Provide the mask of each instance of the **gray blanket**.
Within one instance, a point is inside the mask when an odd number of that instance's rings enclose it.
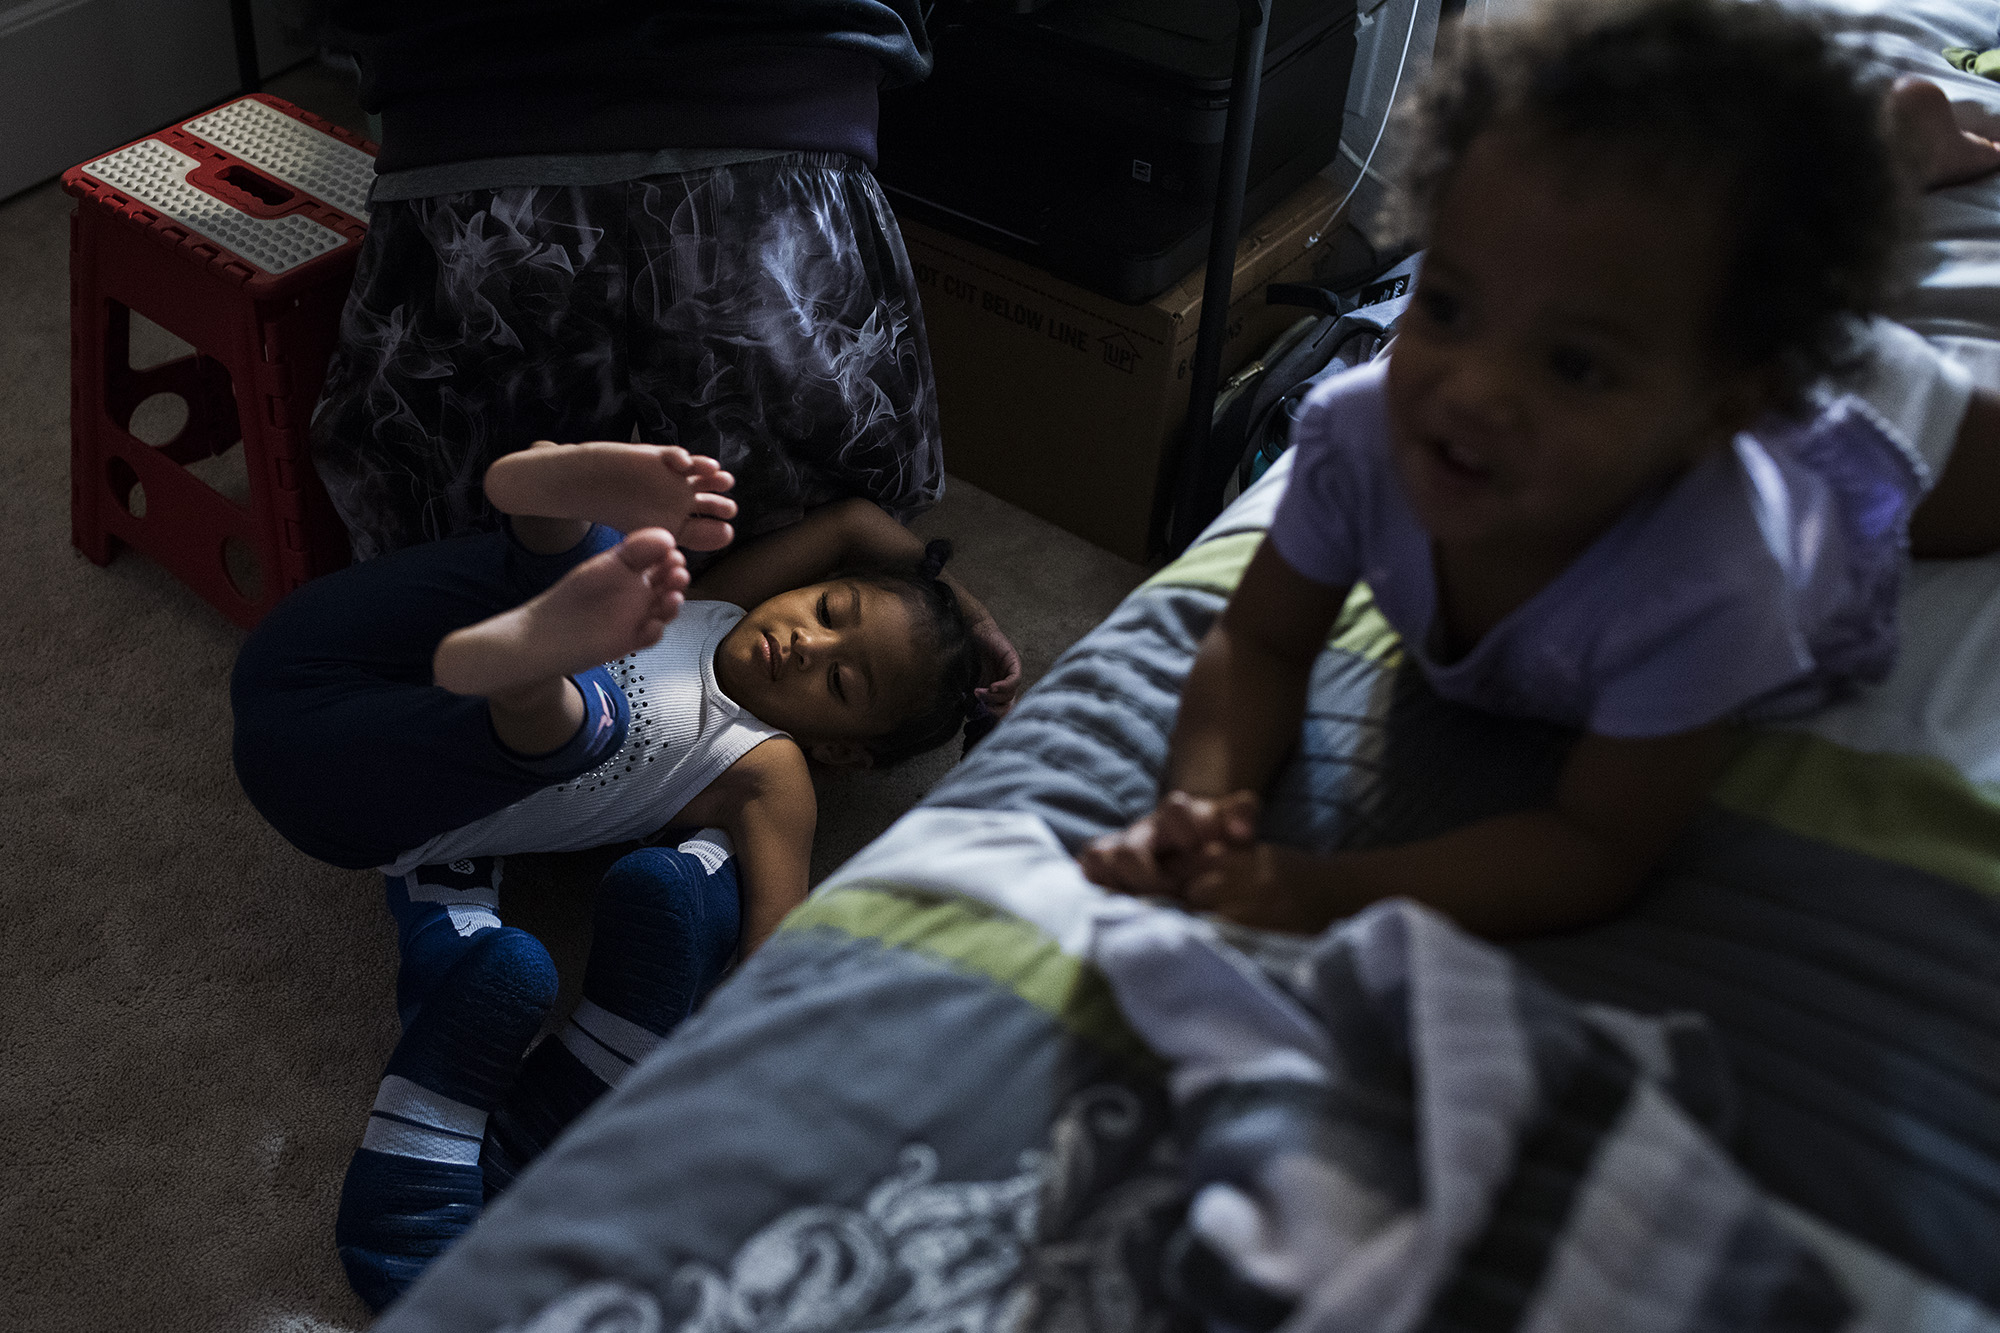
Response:
[[[1455,933],[1397,976],[1390,936],[1421,942],[1438,922],[1386,909],[1319,943],[1209,932],[1202,947],[1267,1002],[1274,994],[1320,1029],[1321,1079],[1259,1063],[1204,1087],[1181,1077],[1200,1023],[1156,1022],[1104,945],[1116,920],[1062,851],[1150,806],[1191,648],[1223,601],[1219,589],[1169,581],[1142,591],[1062,660],[994,737],[891,833],[833,877],[692,1021],[571,1130],[383,1320],[393,1331],[1174,1329],[1208,1316],[1247,1329],[1293,1317],[1319,1327],[1830,1328],[1853,1325],[1848,1296],[1772,1219],[1770,1199],[1787,1201],[1948,1288],[1992,1303],[2000,1293],[1999,920],[1991,901],[1937,875],[1857,854],[1720,805],[1704,816],[1637,910],[1612,924],[1517,951],[1536,973]],[[1278,785],[1267,832],[1323,848],[1409,838],[1541,798],[1570,738],[1444,705],[1361,623],[1319,663],[1302,748]],[[1504,1045],[1511,1101],[1472,1087],[1429,1107],[1440,1039],[1476,1069]],[[1274,1201],[1301,1160],[1352,1181],[1341,1217],[1313,1219]],[[1422,1017],[1423,997],[1458,994],[1467,968],[1507,979],[1441,1029]],[[1428,1126],[1456,1119],[1484,1148],[1480,1163],[1439,1159]],[[1382,1257],[1368,1299],[1326,1305],[1363,1267],[1303,1261]],[[1422,1255],[1383,1238],[1430,1227]],[[1972,1304],[1947,1298],[1959,1329],[1980,1325]]]
[[[1912,865],[1870,857],[1719,804],[1705,811],[1635,910],[1606,925],[1517,948],[1516,954],[1571,996],[1651,1013],[1698,1012],[1714,1026],[1731,1075],[1716,1132],[1766,1189],[1986,1304],[2000,1304],[2000,968],[2000,907],[1990,898]],[[1317,664],[1303,743],[1274,790],[1264,832],[1283,841],[1327,849],[1407,840],[1546,799],[1570,738],[1553,729],[1494,718],[1443,702],[1394,658],[1333,650]],[[1224,600],[1218,590],[1167,584],[1135,596],[1066,658],[977,759],[948,775],[927,804],[1025,811],[1042,818],[1070,848],[1150,807],[1192,648]],[[1974,849],[1990,860],[2000,845]]]
[[[1700,1025],[1578,1009],[1494,950],[1414,904],[1385,902],[1329,934],[1277,983],[1228,960],[1226,947],[1176,913],[1148,913],[1101,929],[1092,951],[1142,1035],[1174,1061],[1171,1079],[1193,1197],[1178,1263],[1183,1290],[1213,1318],[1230,1326],[1386,1333],[1417,1329],[1807,1330],[1850,1327],[1854,1312],[1838,1284],[1689,1112],[1714,1107],[1720,1059]]]

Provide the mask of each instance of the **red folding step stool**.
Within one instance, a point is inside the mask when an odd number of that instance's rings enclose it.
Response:
[[[309,461],[306,436],[366,227],[365,198],[374,173],[374,144],[275,97],[253,93],[66,171],[62,187],[80,201],[72,217],[72,543],[102,566],[123,542],[160,563],[240,626],[251,628],[288,590],[349,562],[348,538]],[[135,311],[192,346],[196,353],[142,371],[130,367],[130,313]],[[129,431],[137,405],[162,392],[186,401],[187,423],[172,440],[150,446]],[[184,466],[225,452],[241,438],[249,481],[249,507],[226,498]],[[254,569],[232,574],[231,558],[254,560]]]

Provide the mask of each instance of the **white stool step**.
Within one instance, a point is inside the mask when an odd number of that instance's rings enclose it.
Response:
[[[360,220],[367,217],[367,196],[375,174],[375,159],[365,152],[255,99],[244,98],[184,123],[184,130],[216,145],[262,171]]]
[[[187,176],[201,164],[162,141],[148,138],[83,166],[82,170],[157,212],[172,219],[271,274],[282,274],[348,242],[348,238],[320,223],[295,214],[272,219],[256,218],[187,182]]]

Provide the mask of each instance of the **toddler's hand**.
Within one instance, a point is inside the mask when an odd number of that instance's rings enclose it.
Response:
[[[1078,857],[1079,867],[1087,879],[1107,889],[1138,896],[1166,896],[1178,887],[1177,880],[1169,876],[1161,862],[1160,851],[1156,843],[1156,816],[1147,814],[1122,831],[1102,836],[1086,845]]]
[[[1332,916],[1325,903],[1303,889],[1313,867],[1311,854],[1266,842],[1247,846],[1213,847],[1190,858],[1176,899],[1193,911],[1211,913],[1243,926],[1302,934],[1316,934],[1330,923]]]
[[[1255,792],[1245,790],[1214,798],[1193,796],[1181,791],[1170,792],[1151,813],[1120,832],[1104,836],[1087,845],[1078,861],[1086,878],[1105,887],[1140,896],[1180,896],[1193,858],[1200,854],[1249,845],[1254,838],[1259,799]]]
[[[1182,791],[1169,792],[1155,811],[1155,818],[1161,822],[1163,841],[1177,852],[1191,854],[1224,847],[1250,846],[1254,841],[1260,805],[1259,794],[1250,790],[1240,790],[1218,797],[1197,797]]]

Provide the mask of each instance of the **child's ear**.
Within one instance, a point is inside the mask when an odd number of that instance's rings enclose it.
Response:
[[[848,769],[867,769],[873,767],[873,755],[862,742],[855,741],[817,742],[807,749],[812,760],[830,767]]]

